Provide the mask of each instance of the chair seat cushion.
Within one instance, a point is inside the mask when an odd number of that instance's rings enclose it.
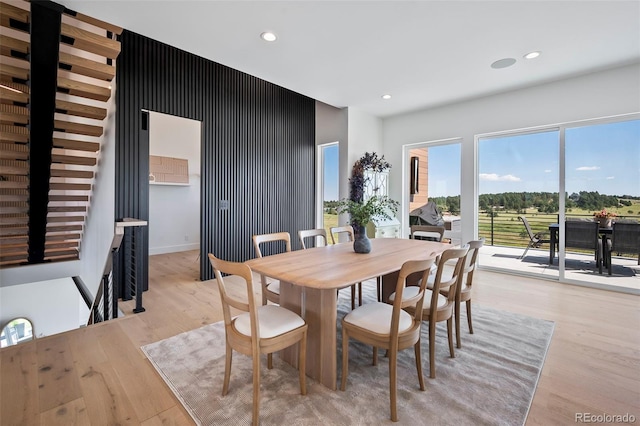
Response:
[[[257,312],[259,327],[260,338],[271,338],[285,333],[295,329],[305,324],[304,320],[298,315],[293,312],[281,307],[277,305],[265,305],[257,308]],[[237,331],[246,336],[251,336],[251,326],[249,313],[245,313],[236,317],[233,323]]]
[[[416,296],[419,292],[419,286],[409,286],[404,289],[403,294],[403,299],[408,299]],[[423,310],[429,309],[431,305],[432,291],[426,288],[425,292],[423,304]],[[441,294],[438,294],[438,298],[437,307],[439,308],[447,304],[447,298]],[[389,300],[392,303],[395,299],[395,292],[390,295]]]
[[[344,317],[344,321],[348,323],[373,332],[384,335],[390,334],[391,321],[393,310],[393,306],[385,303],[376,302],[365,304],[353,310]],[[409,329],[413,324],[413,317],[403,310],[400,310],[399,321],[399,331],[400,333]]]

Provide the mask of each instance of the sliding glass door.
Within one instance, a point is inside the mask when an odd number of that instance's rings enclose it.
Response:
[[[481,255],[480,264],[486,267],[551,278],[573,283],[599,287],[636,289],[640,287],[640,131],[640,119],[570,124],[538,131],[495,135],[478,138],[478,234],[487,240]]]
[[[482,251],[481,264],[490,267],[516,270],[523,273],[558,277],[558,267],[549,267],[549,226],[558,222],[559,154],[559,129],[550,129],[545,131],[481,138],[478,142],[478,235],[485,238],[485,246]]]

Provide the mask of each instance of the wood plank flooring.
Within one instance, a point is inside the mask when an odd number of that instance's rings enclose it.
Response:
[[[139,347],[222,319],[218,295],[213,281],[198,281],[198,252],[191,251],[150,257],[150,289],[143,296],[144,314],[131,314],[134,302],[120,303],[127,317],[44,338],[15,347],[0,350],[0,425],[98,425],[109,424],[138,425],[193,424],[190,417],[141,352]],[[575,424],[575,413],[610,414],[633,414],[640,422],[640,297],[495,273],[480,270],[476,276],[474,303],[481,305],[555,321],[556,327],[542,374],[526,425]]]

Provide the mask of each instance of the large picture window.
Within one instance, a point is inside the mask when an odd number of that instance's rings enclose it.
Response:
[[[502,134],[480,137],[477,142],[478,162],[478,234],[486,240],[480,263],[489,268],[504,269],[571,282],[600,286],[634,288],[640,275],[638,238],[629,244],[635,223],[640,231],[640,119],[611,122],[580,123],[532,132]],[[608,216],[612,221],[599,223],[597,216]]]

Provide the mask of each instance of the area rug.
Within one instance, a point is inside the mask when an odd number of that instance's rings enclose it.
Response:
[[[399,425],[524,425],[554,328],[555,323],[473,305],[474,334],[469,334],[463,313],[462,348],[456,350],[456,357],[450,359],[444,323],[438,324],[436,344],[436,379],[429,379],[427,327],[423,327],[422,344],[426,391],[419,391],[413,349],[402,351],[398,358],[398,400]],[[262,425],[357,425],[390,424],[388,363],[382,351],[377,366],[371,366],[371,348],[350,340],[349,374],[346,391],[333,391],[308,378],[306,396],[300,396],[297,371],[275,356],[273,370],[267,370],[264,356],[261,371],[261,401],[260,416]],[[142,347],[144,353],[198,425],[251,425],[252,393],[252,366],[250,358],[234,352],[229,394],[221,397],[225,355],[224,327],[222,322],[212,324]],[[338,319],[342,317],[350,306],[349,298],[341,296]],[[338,366],[342,363],[339,349]],[[339,367],[338,382],[342,375]],[[364,298],[371,300],[370,294]]]

